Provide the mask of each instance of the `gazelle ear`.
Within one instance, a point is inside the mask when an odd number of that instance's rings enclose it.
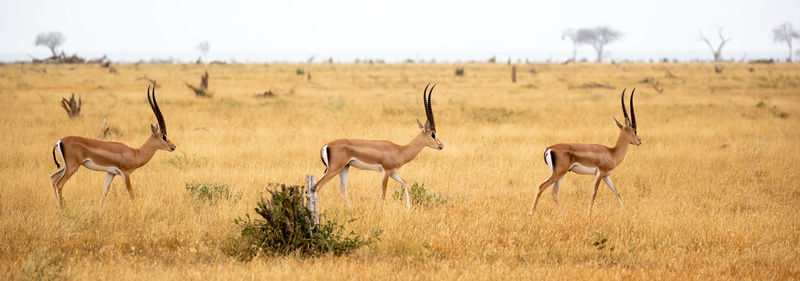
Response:
[[[623,128],[623,125],[618,122],[615,117],[612,116],[613,119],[618,127],[621,129]]]
[[[157,135],[159,131],[158,126],[156,125],[151,124],[151,130],[154,135]]]
[[[417,117],[416,121],[420,129],[423,129],[424,128],[422,124],[418,119]]]

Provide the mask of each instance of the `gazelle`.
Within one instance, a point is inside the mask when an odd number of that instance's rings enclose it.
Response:
[[[56,165],[59,170],[51,176],[52,183],[58,208],[62,208],[62,189],[65,184],[81,165],[89,169],[108,173],[100,202],[101,207],[114,176],[120,175],[124,181],[131,200],[133,200],[134,196],[130,180],[130,174],[138,168],[149,162],[157,150],[174,151],[176,147],[167,137],[164,119],[156,100],[154,86],[152,94],[148,85],[148,100],[159,125],[151,125],[152,133],[140,148],[133,148],[121,143],[104,141],[74,136],[64,137],[57,141],[53,149],[53,158]],[[64,164],[60,166],[55,154],[60,156]]]
[[[616,144],[613,148],[595,144],[561,143],[547,147],[544,152],[544,161],[550,167],[551,176],[540,185],[528,215],[533,213],[540,196],[550,185],[554,184],[552,196],[557,207],[561,210],[558,200],[558,191],[565,174],[570,171],[580,174],[594,175],[595,179],[588,214],[591,215],[592,209],[601,178],[607,184],[619,202],[620,206],[624,207],[622,201],[609,176],[612,172],[623,160],[626,154],[629,144],[639,146],[642,142],[637,133],[637,127],[633,104],[634,88],[630,97],[630,106],[631,116],[628,118],[624,102],[625,90],[623,90],[621,98],[622,108],[625,120],[625,127],[612,117],[616,124],[621,130]]]
[[[351,205],[347,197],[347,181],[350,166],[360,169],[379,171],[382,176],[382,184],[381,199],[385,201],[386,188],[390,177],[402,185],[404,189],[406,201],[406,207],[410,209],[410,201],[407,184],[398,174],[398,170],[417,156],[425,146],[440,150],[445,147],[437,137],[434,118],[431,106],[430,97],[435,85],[428,91],[429,83],[423,93],[423,101],[427,119],[424,125],[417,120],[420,131],[407,145],[400,145],[383,140],[338,139],[325,144],[321,150],[321,159],[326,168],[324,175],[315,185],[317,192],[326,183],[338,174],[340,181],[340,194],[344,199],[349,208]]]

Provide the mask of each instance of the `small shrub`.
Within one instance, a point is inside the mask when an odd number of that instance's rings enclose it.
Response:
[[[592,242],[593,240],[592,244],[595,248],[601,251],[607,247],[607,245],[608,239],[599,231],[595,231],[595,235],[589,238]],[[615,248],[615,246],[610,246],[609,251],[613,252]]]
[[[455,74],[457,76],[463,76],[464,74],[464,68],[462,67],[458,67],[457,69],[456,67]]]
[[[410,200],[413,205],[431,206],[435,205],[444,204],[448,201],[443,196],[431,190],[429,190],[423,185],[416,182],[411,186],[409,188],[409,194]],[[393,194],[393,198],[397,200],[405,200],[405,193],[403,189],[396,189]]]
[[[305,75],[305,71],[301,68],[297,68],[296,70],[296,74],[300,76]]]
[[[64,272],[61,262],[64,258],[64,254],[48,254],[48,248],[43,248],[37,250],[29,255],[23,269],[26,280],[65,280],[70,279],[66,272]]]
[[[346,233],[343,225],[339,224],[335,221],[327,220],[320,213],[320,224],[314,224],[313,214],[304,205],[304,186],[287,186],[283,184],[271,184],[267,189],[273,199],[264,201],[263,197],[257,204],[255,210],[258,216],[253,218],[248,214],[233,221],[241,230],[239,236],[233,238],[222,251],[243,261],[248,261],[260,253],[271,255],[288,255],[294,253],[302,257],[314,257],[329,253],[339,256],[349,253],[363,246],[371,243],[372,238],[365,239],[351,231]],[[373,235],[376,239],[381,231],[376,231]]]
[[[232,193],[228,185],[227,184],[209,183],[192,183],[186,182],[185,187],[186,189],[193,198],[199,201],[208,203],[212,205],[219,200],[228,200],[237,201],[242,197],[242,192]]]

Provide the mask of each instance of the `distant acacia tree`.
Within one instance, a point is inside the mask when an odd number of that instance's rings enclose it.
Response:
[[[796,39],[800,39],[800,34],[794,28],[792,24],[788,22],[784,22],[773,29],[773,39],[775,43],[787,43],[789,50],[789,55],[786,62],[792,62],[792,54],[793,50],[792,41]]]
[[[562,34],[562,40],[567,39],[571,40],[573,43],[573,52],[572,61],[576,61],[576,54],[578,46],[585,44],[591,45],[597,53],[597,57],[596,62],[601,62],[603,58],[605,45],[617,40],[623,35],[620,32],[612,29],[606,26],[599,26],[595,28],[581,28],[576,31],[569,29],[565,30]]]
[[[210,43],[207,41],[201,41],[196,47],[196,49],[200,50],[203,54],[203,56],[206,56],[210,49]]]
[[[49,48],[51,52],[54,57],[57,55],[56,48],[63,44],[66,39],[62,33],[57,31],[52,31],[47,33],[43,32],[39,33],[36,38],[35,42],[35,46],[43,45]]]
[[[587,43],[591,40],[588,40],[593,37],[593,32],[588,29],[580,29],[576,31],[571,29],[567,29],[562,32],[561,40],[569,39],[573,44],[573,49],[571,61],[576,63],[576,59],[577,50],[579,46]]]
[[[700,36],[700,40],[705,42],[708,46],[713,54],[714,62],[716,62],[720,61],[721,57],[721,51],[724,45],[732,39],[730,37],[726,38],[723,36],[722,29],[720,26],[718,29],[718,35],[720,40],[719,45],[715,48],[712,43],[710,39],[703,34],[701,32]]]
[[[617,40],[622,36],[621,32],[612,29],[606,26],[600,26],[590,31],[594,35],[588,39],[588,44],[593,46],[597,53],[597,58],[596,62],[601,62],[603,57],[604,49],[605,45]],[[580,29],[578,32],[581,33]]]

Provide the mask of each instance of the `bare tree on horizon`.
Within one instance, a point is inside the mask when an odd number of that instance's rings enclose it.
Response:
[[[596,62],[602,62],[604,51],[604,46],[618,39],[622,36],[621,32],[612,29],[607,26],[599,26],[589,31],[593,32],[593,36],[589,38],[587,43],[593,46],[593,47],[597,53],[597,58]]]
[[[573,44],[573,48],[571,62],[577,62],[576,54],[577,56],[577,50],[580,45],[588,43],[593,34],[590,30],[583,28],[576,31],[570,28],[570,29],[563,30],[561,40],[569,39]]]
[[[595,28],[581,28],[575,31],[571,29],[564,30],[562,33],[562,40],[569,38],[573,43],[573,55],[571,61],[576,62],[576,57],[577,49],[580,45],[587,44],[592,46],[597,53],[597,57],[596,62],[602,62],[603,57],[605,50],[605,45],[617,40],[622,36],[621,32],[610,28],[607,26],[599,26]]]
[[[207,53],[208,53],[210,49],[210,45],[209,41],[206,40],[199,43],[196,47],[196,49],[202,52],[204,57],[207,57]],[[198,62],[200,61],[198,58]]]
[[[43,45],[49,48],[51,52],[53,57],[57,56],[56,48],[64,43],[66,39],[62,33],[58,31],[51,31],[47,33],[42,32],[37,35],[35,42],[35,46]]]
[[[792,54],[793,50],[792,41],[796,39],[800,39],[800,33],[795,29],[791,23],[787,21],[777,26],[773,30],[773,37],[774,43],[787,43],[789,50],[789,55],[786,62],[792,62]]]
[[[723,36],[721,27],[718,27],[718,35],[720,39],[719,45],[715,48],[714,47],[710,39],[703,34],[701,32],[700,36],[700,40],[705,42],[711,50],[712,53],[714,58],[714,62],[716,62],[720,61],[721,57],[721,51],[724,45],[730,41],[732,41],[730,37],[726,38]]]

